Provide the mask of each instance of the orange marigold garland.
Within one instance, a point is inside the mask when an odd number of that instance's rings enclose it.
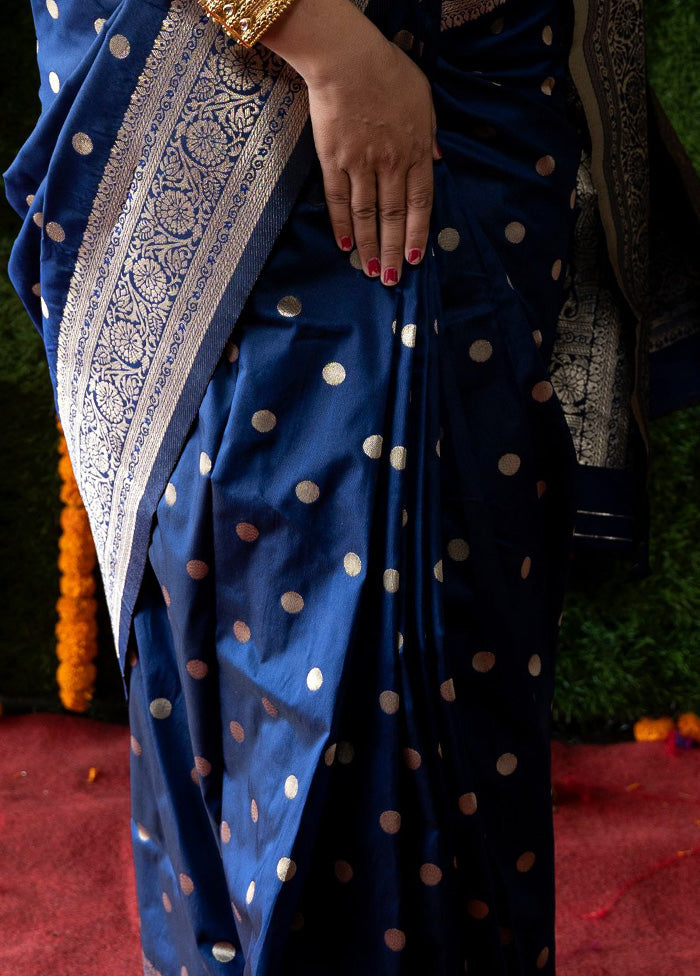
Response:
[[[58,447],[59,457],[58,469],[62,484],[60,495],[63,506],[60,517],[61,535],[59,541],[60,596],[57,603],[58,620],[56,626],[58,666],[57,673],[60,699],[65,708],[77,712],[86,711],[93,696],[96,673],[94,662],[97,652],[97,606],[94,573],[96,555],[88,518],[77,486],[60,423],[58,423],[59,439]]]

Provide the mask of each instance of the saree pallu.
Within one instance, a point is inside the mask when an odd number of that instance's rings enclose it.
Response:
[[[559,0],[478,4],[419,4],[370,5],[366,13],[420,64],[432,84],[443,160],[435,166],[435,197],[427,257],[391,290],[370,279],[334,244],[303,112],[303,85],[263,49],[244,54],[184,3],[131,7],[142,37],[117,6],[66,85],[46,112],[59,143],[46,178],[38,173],[14,267],[28,305],[43,326],[58,379],[57,401],[96,538],[129,693],[134,851],[146,975],[390,973],[487,976],[555,972],[554,894],[549,732],[556,640],[573,520],[574,455],[569,431],[548,374],[572,224],[579,141],[565,114],[563,84],[571,35],[571,9]],[[112,89],[128,106],[90,179],[61,184],[61,170],[98,152],[96,100],[112,63],[140,56],[144,66],[133,93]],[[42,257],[40,296],[26,286],[32,248]],[[29,186],[31,152],[14,174],[17,189]],[[84,227],[77,261],[62,247],[80,228]],[[233,180],[226,167],[250,153]],[[144,37],[160,23],[149,54]]]

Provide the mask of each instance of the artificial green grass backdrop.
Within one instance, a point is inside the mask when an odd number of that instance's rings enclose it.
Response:
[[[619,731],[640,715],[700,708],[700,410],[694,406],[652,424],[652,575],[640,582],[627,581],[628,566],[600,567],[594,581],[577,579],[568,600],[560,645],[554,719],[559,732],[581,732],[587,737]],[[3,273],[0,277],[0,556],[0,698],[7,707],[60,708],[55,687],[54,608],[58,585],[56,563],[59,512],[53,403],[41,342]],[[654,0],[647,5],[649,68],[652,82],[697,168],[700,164],[700,0]],[[4,170],[31,129],[38,113],[33,34],[27,3],[18,2],[4,12],[0,49],[5,78],[20,79],[4,100],[0,131],[0,164]],[[99,717],[124,718],[121,685],[103,614],[98,689],[91,713]],[[3,269],[19,222],[4,202],[0,206],[0,259]]]

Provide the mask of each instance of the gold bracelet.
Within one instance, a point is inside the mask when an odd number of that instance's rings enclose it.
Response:
[[[295,0],[239,0],[235,3],[228,0],[198,0],[199,4],[210,18],[220,24],[227,34],[247,47],[252,47],[279,16],[292,4]]]

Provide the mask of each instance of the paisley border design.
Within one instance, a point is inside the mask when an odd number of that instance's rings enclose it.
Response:
[[[229,43],[220,29],[204,20],[195,4],[174,0],[137,83],[104,172],[80,248],[62,318],[58,346],[58,406],[98,552],[115,638],[121,633],[120,614],[139,508],[179,399],[213,317],[309,116],[306,88],[299,76],[272,53]],[[201,202],[190,198],[197,185],[208,198],[207,218],[198,225],[194,216]],[[225,104],[220,101],[221,87],[211,81],[227,77]],[[228,126],[216,126],[226,116]]]
[[[441,11],[441,31],[461,26],[467,22],[476,20],[495,10],[508,0],[442,0]]]

